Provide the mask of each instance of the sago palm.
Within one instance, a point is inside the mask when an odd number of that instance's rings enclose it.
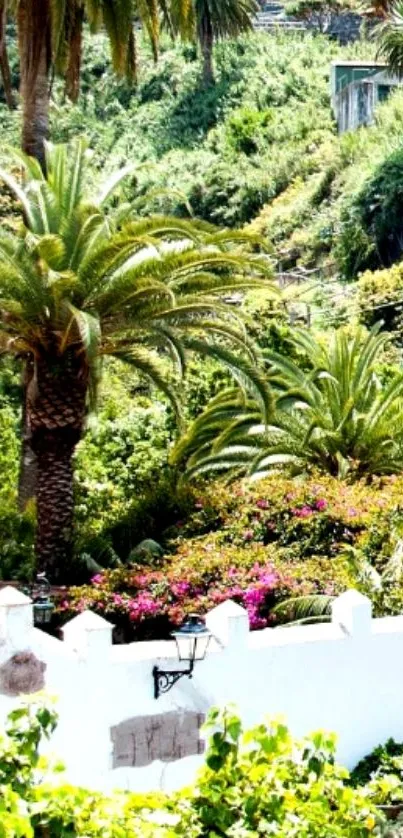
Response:
[[[196,421],[176,448],[176,461],[187,460],[187,474],[191,476],[213,470],[260,477],[275,469],[286,468],[296,473],[312,468],[340,477],[395,473],[403,470],[403,374],[397,374],[385,385],[376,374],[376,363],[380,357],[387,337],[374,331],[365,337],[360,330],[353,338],[341,330],[333,334],[326,347],[306,331],[294,334],[295,345],[306,354],[308,370],[286,357],[274,352],[265,352],[268,364],[267,380],[276,398],[275,408],[268,424],[263,421],[257,403],[234,390],[218,396]]]
[[[50,147],[47,151],[47,173],[45,177],[36,161],[26,161],[30,176],[23,189],[7,178],[22,206],[25,221],[24,234],[0,234],[0,338],[3,350],[25,359],[28,372],[27,414],[38,465],[37,502],[37,564],[55,580],[61,578],[70,552],[73,510],[72,455],[83,431],[89,397],[94,391],[100,359],[109,354],[131,365],[163,391],[179,413],[178,386],[188,351],[220,359],[267,407],[267,388],[258,366],[258,354],[248,338],[241,318],[221,297],[234,289],[265,286],[274,293],[267,259],[252,255],[247,249],[248,235],[234,231],[218,231],[210,226],[163,217],[128,219],[127,209],[110,220],[83,193],[86,149],[79,142],[70,147]]]

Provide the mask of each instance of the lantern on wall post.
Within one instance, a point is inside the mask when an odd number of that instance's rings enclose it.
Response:
[[[44,573],[38,573],[35,581],[30,590],[30,595],[33,602],[33,610],[34,624],[40,626],[46,625],[50,623],[54,609],[54,605],[50,595],[51,590],[51,586]]]
[[[188,663],[188,667],[180,670],[163,670],[155,665],[152,672],[154,683],[154,698],[158,699],[160,695],[169,691],[179,679],[185,676],[192,678],[195,663],[204,659],[212,636],[202,617],[196,614],[190,614],[185,620],[179,629],[171,634],[176,643],[178,660]]]

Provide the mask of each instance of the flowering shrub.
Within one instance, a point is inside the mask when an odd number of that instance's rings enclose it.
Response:
[[[82,610],[91,609],[111,620],[117,628],[117,639],[128,641],[134,639],[167,638],[171,630],[181,624],[186,614],[193,612],[205,613],[227,599],[233,599],[248,611],[251,629],[259,629],[273,624],[275,619],[271,612],[276,604],[292,596],[316,593],[336,594],[348,587],[349,579],[344,563],[336,561],[331,565],[319,558],[302,562],[288,562],[277,555],[274,550],[254,544],[247,551],[234,546],[219,546],[217,537],[211,536],[207,539],[199,539],[183,544],[174,557],[159,570],[150,570],[138,565],[104,572],[93,577],[91,585],[69,589],[59,606],[59,617],[64,621]]]
[[[178,522],[171,534],[171,554],[156,569],[133,564],[104,572],[94,577],[90,585],[69,589],[59,605],[59,619],[64,622],[79,611],[89,608],[103,615],[117,626],[117,639],[165,638],[192,610],[203,614],[229,597],[239,603],[248,611],[252,630],[274,624],[273,607],[288,597],[320,593],[336,595],[352,585],[360,587],[360,580],[345,559],[346,544],[358,548],[368,561],[380,568],[393,551],[403,520],[400,504],[403,486],[403,478],[378,480],[369,485],[363,482],[349,485],[328,476],[304,481],[274,476],[251,486],[237,485],[228,488],[218,485],[199,495],[187,520]],[[399,612],[403,599],[403,587],[394,591],[392,613]]]
[[[347,543],[362,548],[368,558],[378,562],[380,555],[389,555],[394,535],[403,525],[403,510],[400,506],[403,487],[403,478],[386,478],[374,480],[369,484],[364,481],[351,484],[329,477],[320,476],[308,480],[274,477],[258,482],[251,488],[238,488],[238,510],[235,515],[233,510],[223,521],[221,536],[222,542],[245,546],[255,542],[264,545],[274,544],[279,548],[284,548],[286,557],[295,560],[317,555],[332,558],[340,555]]]

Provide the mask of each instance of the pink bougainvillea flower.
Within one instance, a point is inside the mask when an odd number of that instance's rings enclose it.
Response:
[[[310,506],[304,505],[303,507],[294,509],[292,511],[295,516],[299,518],[305,518],[309,517],[313,514],[313,510]]]
[[[186,595],[190,592],[191,588],[190,583],[185,581],[180,581],[178,582],[173,582],[170,587],[173,594],[177,597],[182,597]]]
[[[327,501],[323,498],[320,498],[315,501],[315,507],[318,511],[322,511],[326,509],[328,505]]]

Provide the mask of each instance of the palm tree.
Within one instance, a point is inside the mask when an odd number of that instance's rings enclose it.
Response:
[[[67,92],[74,99],[78,96],[82,45],[82,27],[85,13],[92,31],[96,31],[103,25],[110,42],[113,67],[117,74],[133,80],[135,73],[135,45],[133,23],[135,16],[140,20],[150,35],[154,56],[157,57],[159,20],[156,0],[122,0],[118,3],[113,0],[43,0],[12,0],[12,6],[17,18],[21,82],[20,89],[23,105],[22,149],[29,155],[37,158],[43,167],[45,163],[44,143],[48,136],[51,69],[67,74]]]
[[[80,78],[82,55],[84,21],[86,16],[91,29],[94,33],[103,25],[108,35],[111,47],[113,66],[118,76],[125,76],[130,83],[137,81],[137,55],[135,33],[133,24],[136,19],[148,34],[151,45],[154,61],[158,61],[159,37],[159,5],[157,0],[124,0],[119,5],[108,0],[70,0],[69,4],[61,9],[62,14],[56,26],[54,50],[56,68],[61,75],[65,75],[66,80],[65,93],[74,103],[78,99],[80,87]]]
[[[375,329],[367,336],[360,330],[351,338],[343,329],[333,333],[328,346],[324,346],[307,332],[294,333],[294,344],[305,353],[305,368],[272,350],[265,353],[269,366],[267,381],[277,395],[275,407],[269,423],[264,423],[257,402],[233,389],[217,397],[195,422],[178,445],[174,457],[176,462],[187,461],[187,477],[212,471],[229,472],[236,476],[243,474],[264,477],[270,470],[287,468],[296,474],[314,468],[341,478],[348,476],[357,478],[374,474],[392,474],[403,470],[403,374],[397,374],[384,386],[378,377],[375,368],[388,337]]]
[[[206,224],[161,217],[129,219],[129,207],[120,207],[109,216],[99,210],[122,173],[113,177],[95,203],[83,197],[86,158],[84,144],[77,142],[70,146],[46,147],[46,176],[36,160],[24,159],[28,175],[23,189],[5,172],[3,177],[21,203],[25,222],[24,235],[0,233],[0,340],[3,350],[25,359],[27,375],[27,414],[32,436],[31,443],[38,460],[36,548],[38,565],[56,581],[61,579],[71,551],[73,509],[72,456],[83,431],[88,404],[95,392],[100,360],[107,354],[135,367],[169,398],[179,416],[178,384],[185,368],[188,351],[220,359],[267,408],[267,387],[259,369],[257,351],[247,336],[241,317],[221,298],[233,289],[264,287],[275,293],[268,279],[272,270],[266,259],[247,252],[248,235],[237,231],[219,231]]]
[[[0,73],[3,85],[5,99],[7,105],[10,110],[15,107],[15,102],[12,88],[10,67],[9,63],[6,40],[6,30],[8,9],[7,0],[0,0]]]
[[[203,80],[206,87],[214,83],[213,58],[213,45],[218,40],[228,38],[234,38],[246,31],[250,31],[253,27],[253,21],[260,7],[257,0],[224,0],[218,3],[213,0],[193,0],[193,4],[187,0],[176,0],[172,5],[172,17],[174,28],[185,38],[193,38],[195,34],[201,50],[203,66]]]
[[[388,65],[391,72],[399,78],[403,75],[403,4],[402,0],[397,0],[397,2],[390,4],[385,12],[383,21],[374,28],[374,35],[378,43],[377,57],[385,60]]]

